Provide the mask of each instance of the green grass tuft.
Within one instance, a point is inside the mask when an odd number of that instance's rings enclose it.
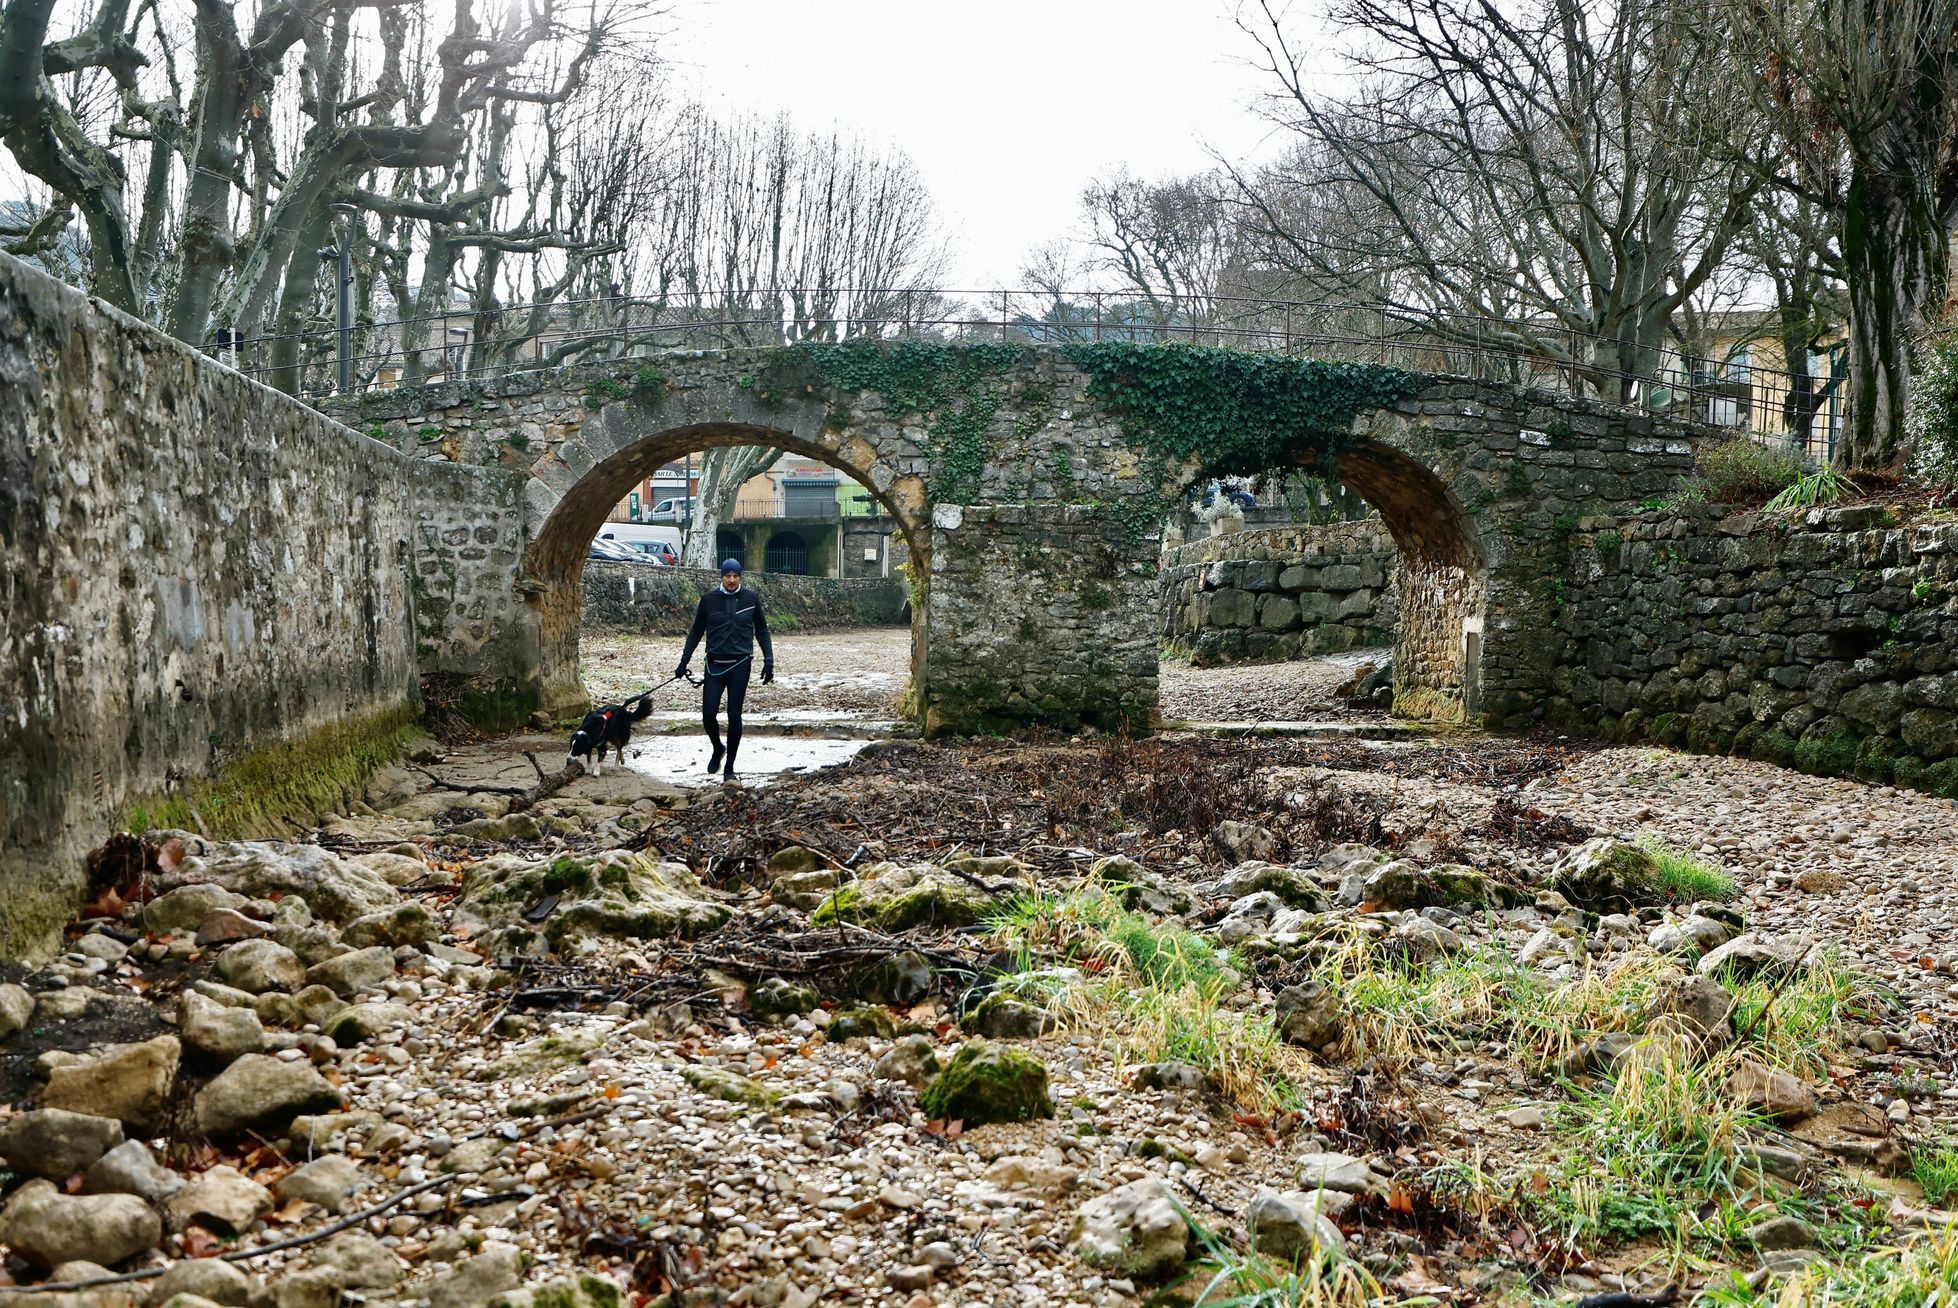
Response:
[[[1667,900],[1689,903],[1708,900],[1728,903],[1738,896],[1738,886],[1733,877],[1698,856],[1668,845],[1646,832],[1635,843],[1654,859],[1653,877],[1655,889]]]
[[[1922,1146],[1913,1154],[1911,1176],[1923,1190],[1926,1201],[1934,1207],[1945,1208],[1949,1200],[1958,1194],[1958,1147],[1950,1143]]]

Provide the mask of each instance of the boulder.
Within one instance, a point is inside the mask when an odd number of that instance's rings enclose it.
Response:
[[[160,1306],[168,1303],[177,1296],[192,1296],[223,1308],[243,1308],[262,1287],[249,1275],[236,1265],[217,1258],[183,1258],[174,1264],[154,1284],[149,1297],[150,1304]]]
[[[1127,909],[1162,917],[1180,915],[1189,912],[1194,902],[1187,891],[1153,872],[1137,861],[1121,855],[1099,859],[1089,869],[1089,878],[1103,886]]]
[[[353,856],[350,860],[365,867],[379,876],[390,885],[399,888],[406,887],[430,876],[430,870],[421,856],[389,851],[382,851]]]
[[[722,1068],[704,1067],[686,1067],[680,1070],[682,1078],[703,1094],[726,1102],[760,1108],[771,1107],[779,1096],[752,1078]]]
[[[1357,873],[1363,873],[1375,865],[1388,861],[1388,856],[1375,848],[1361,844],[1345,843],[1331,846],[1318,857],[1317,866],[1322,874],[1331,877],[1340,878]]]
[[[427,908],[418,902],[411,900],[395,907],[359,917],[347,924],[341,935],[343,942],[357,949],[376,945],[395,946],[421,946],[439,937],[440,929]]]
[[[245,902],[245,898],[219,885],[198,883],[183,885],[158,896],[143,907],[143,925],[148,932],[158,935],[177,934],[195,931],[212,912],[220,910],[238,910]]]
[[[215,969],[220,978],[235,988],[255,994],[293,991],[305,983],[305,967],[298,955],[284,945],[268,938],[240,942],[226,948],[218,957]]]
[[[1353,1156],[1331,1152],[1314,1152],[1301,1155],[1296,1162],[1297,1175],[1302,1187],[1308,1190],[1322,1189],[1358,1195],[1387,1196],[1389,1189],[1386,1180],[1373,1171],[1365,1161]]]
[[[647,938],[697,935],[721,926],[731,915],[731,909],[716,900],[683,863],[659,862],[625,850],[610,850],[589,859],[567,855],[540,862],[503,854],[472,865],[454,912],[455,924],[471,928],[493,945],[520,951],[539,933],[554,948],[585,937]]]
[[[206,1170],[164,1202],[163,1213],[171,1229],[181,1231],[193,1224],[218,1234],[242,1234],[274,1207],[270,1190],[228,1165],[219,1165]]]
[[[1240,864],[1216,883],[1212,891],[1216,898],[1240,900],[1247,896],[1265,893],[1273,895],[1285,906],[1312,912],[1325,912],[1330,906],[1327,895],[1309,873],[1299,869],[1263,862],[1252,861]]]
[[[294,952],[305,966],[309,968],[352,951],[352,947],[342,943],[336,930],[329,926],[312,923],[281,923],[274,926],[272,939]]]
[[[1308,980],[1281,990],[1275,1001],[1275,1018],[1279,1035],[1286,1041],[1320,1051],[1327,1050],[1338,1043],[1344,1033],[1345,1015],[1337,996],[1320,982]]]
[[[861,867],[857,880],[837,889],[812,912],[811,923],[817,925],[844,922],[861,924],[889,933],[924,925],[959,927],[972,925],[996,905],[989,893],[933,864],[877,862]]]
[[[1727,1047],[1733,1040],[1732,995],[1710,977],[1687,973],[1676,973],[1661,979],[1646,1015],[1647,1027],[1654,1032],[1670,1031],[1683,1037],[1696,1048],[1705,1052],[1717,1052]]]
[[[392,1251],[371,1235],[360,1231],[351,1231],[333,1238],[314,1257],[314,1265],[338,1271],[346,1288],[387,1290],[400,1282],[403,1274],[402,1264]]]
[[[851,993],[864,1001],[877,1004],[915,1004],[931,994],[936,982],[936,971],[924,956],[914,951],[906,951],[882,959],[861,971],[851,982]]]
[[[782,1018],[799,1017],[819,1007],[820,998],[815,990],[805,986],[800,986],[779,977],[770,977],[749,989],[748,1000],[751,1010],[758,1016],[765,1018]]]
[[[1151,1280],[1163,1278],[1181,1267],[1188,1258],[1191,1232],[1183,1210],[1162,1180],[1151,1177],[1130,1182],[1083,1204],[1069,1231],[1068,1246],[1089,1265],[1125,1276]]]
[[[275,1183],[274,1194],[280,1202],[299,1201],[316,1204],[331,1214],[340,1214],[361,1180],[358,1164],[344,1155],[329,1154],[302,1165]]]
[[[1246,1210],[1248,1232],[1256,1251],[1288,1263],[1344,1255],[1346,1244],[1344,1235],[1325,1210],[1324,1201],[1331,1195],[1350,1202],[1350,1197],[1341,1192],[1324,1190],[1279,1192],[1266,1189],[1255,1194]],[[1344,1205],[1334,1204],[1335,1212]]]
[[[1652,854],[1638,845],[1608,837],[1595,837],[1567,853],[1555,866],[1545,887],[1563,895],[1571,903],[1591,913],[1635,912],[1639,908],[1662,902],[1667,896],[1659,881],[1657,864]]]
[[[1167,1090],[1181,1092],[1202,1092],[1212,1088],[1212,1078],[1206,1070],[1193,1064],[1171,1061],[1139,1065],[1132,1076],[1132,1085],[1139,1090]]]
[[[818,868],[803,872],[789,873],[778,876],[772,884],[770,893],[775,902],[806,912],[816,909],[840,887],[855,878],[855,874],[847,869],[835,868]]]
[[[325,1267],[312,1267],[301,1270],[284,1272],[272,1281],[262,1302],[264,1308],[336,1308],[342,1301],[343,1283],[337,1270]]]
[[[178,1174],[162,1166],[145,1143],[131,1139],[109,1150],[88,1169],[83,1178],[83,1192],[94,1194],[122,1193],[136,1195],[154,1204],[160,1203],[186,1184]]]
[[[1398,923],[1389,934],[1389,940],[1402,951],[1407,958],[1418,964],[1425,964],[1440,958],[1460,953],[1466,946],[1458,933],[1425,917],[1410,916]]]
[[[1049,1033],[1057,1024],[1047,1009],[1004,994],[994,994],[988,996],[960,1019],[960,1025],[965,1030],[979,1035],[1001,1039],[1029,1039]]]
[[[1695,958],[1726,943],[1734,934],[1724,923],[1709,917],[1694,914],[1677,921],[1661,922],[1648,933],[1647,944],[1656,951]]]
[[[1727,1084],[1728,1093],[1741,1105],[1771,1120],[1784,1125],[1799,1123],[1816,1113],[1817,1101],[1814,1092],[1803,1082],[1791,1074],[1747,1059],[1736,1067]]]
[[[344,1006],[322,1026],[323,1033],[343,1048],[366,1042],[392,1029],[414,1023],[417,1016],[414,1010],[402,1004],[379,1000]]]
[[[915,1033],[898,1038],[892,1045],[873,1065],[874,1074],[887,1080],[899,1081],[920,1089],[941,1070],[929,1037]]]
[[[1214,929],[1220,944],[1233,945],[1260,938],[1270,933],[1275,919],[1284,909],[1283,903],[1275,893],[1268,891],[1259,891],[1235,900]]]
[[[1219,850],[1235,862],[1256,861],[1269,863],[1277,859],[1281,852],[1278,839],[1271,831],[1263,827],[1227,819],[1218,824],[1212,836]]]
[[[344,997],[378,990],[395,976],[395,962],[392,949],[386,946],[376,945],[345,953],[316,964],[305,970],[304,981],[309,985],[323,985]]]
[[[110,1150],[123,1142],[123,1125],[116,1119],[50,1108],[20,1113],[0,1120],[0,1159],[16,1172],[60,1180],[88,1169]]]
[[[265,1046],[264,1029],[255,1012],[248,1009],[228,1007],[193,990],[182,994],[179,1007],[179,1036],[191,1054],[218,1065],[227,1065],[244,1054],[260,1052]]]
[[[269,924],[233,909],[217,909],[206,915],[195,934],[195,942],[201,949],[266,937],[273,930]]]
[[[492,1297],[515,1288],[520,1284],[524,1261],[521,1251],[511,1245],[493,1241],[485,1244],[480,1252],[458,1263],[451,1272],[435,1281],[426,1292],[431,1308],[474,1308]]]
[[[177,1037],[168,1035],[138,1043],[111,1045],[92,1055],[68,1059],[52,1068],[41,1098],[42,1106],[119,1120],[135,1134],[153,1135],[160,1126],[180,1062],[182,1048]]]
[[[0,1241],[16,1255],[36,1267],[51,1269],[63,1263],[79,1260],[110,1266],[155,1247],[163,1235],[161,1218],[146,1202],[130,1194],[64,1195],[48,1180],[36,1179],[19,1188],[0,1210]]]
[[[194,1105],[198,1129],[208,1136],[223,1137],[250,1128],[277,1133],[300,1114],[327,1112],[341,1107],[341,1093],[307,1063],[285,1062],[265,1055],[249,1054],[236,1060],[198,1093]]]
[[[1002,1191],[1022,1190],[1048,1197],[1057,1197],[1074,1188],[1079,1178],[1078,1170],[1041,1157],[1026,1155],[1007,1155],[994,1160],[984,1172],[984,1182]]]
[[[1369,906],[1375,909],[1408,910],[1442,903],[1442,895],[1439,887],[1424,869],[1410,859],[1399,859],[1382,865],[1365,867],[1360,870],[1357,888],[1350,878],[1342,885],[1340,897],[1345,902]]]
[[[1037,1058],[1017,1049],[976,1040],[965,1044],[920,1096],[919,1105],[928,1118],[963,1122],[968,1129],[995,1123],[1026,1121],[1053,1116],[1046,1068]]]
[[[260,842],[214,843],[204,855],[184,858],[172,875],[177,879],[207,881],[249,899],[276,900],[295,895],[305,900],[312,914],[339,925],[402,902],[400,893],[372,869],[342,858],[321,846],[309,844],[289,845]]]
[[[1806,939],[1771,939],[1751,932],[1736,937],[1705,954],[1695,967],[1702,976],[1715,977],[1725,974],[1740,984],[1759,978],[1777,980],[1807,970],[1811,943]]]
[[[825,1031],[826,1037],[831,1043],[843,1043],[856,1038],[870,1038],[889,1039],[895,1035],[895,1022],[886,1010],[875,1007],[862,1007],[835,1011]]]
[[[5,1041],[25,1027],[31,1019],[35,1008],[35,997],[18,984],[0,984],[0,1041]]]

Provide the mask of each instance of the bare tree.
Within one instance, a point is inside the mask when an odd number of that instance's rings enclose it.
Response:
[[[1304,177],[1277,170],[1237,177],[1241,196],[1261,226],[1269,258],[1307,282],[1360,283],[1379,296],[1392,318],[1443,338],[1504,347],[1555,362],[1583,387],[1630,399],[1665,359],[1673,316],[1725,261],[1747,223],[1759,179],[1725,153],[1758,133],[1752,116],[1738,111],[1718,44],[1706,38],[1687,0],[1534,0],[1514,8],[1473,0],[1340,0],[1333,17],[1352,38],[1360,89],[1338,100],[1309,91],[1301,49],[1268,0],[1244,24],[1279,87],[1269,112],[1301,141],[1291,162],[1310,166]],[[1314,207],[1329,222],[1301,227],[1297,214]]]
[[[1958,140],[1954,140],[1954,71],[1958,71],[1958,0],[1726,0],[1722,10],[1745,74],[1736,79],[1769,114],[1777,130],[1775,148],[1761,155],[1775,184],[1834,215],[1848,302],[1849,391],[1838,461],[1849,467],[1901,471],[1910,455],[1904,422],[1910,392],[1912,339],[1926,328],[1947,290],[1949,234],[1958,216]]]

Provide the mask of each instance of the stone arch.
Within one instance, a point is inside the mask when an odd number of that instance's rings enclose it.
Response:
[[[578,669],[584,570],[589,544],[610,511],[632,486],[673,460],[720,446],[763,445],[819,460],[864,485],[892,517],[915,559],[929,561],[931,539],[917,512],[923,497],[907,494],[907,480],[881,460],[864,441],[852,441],[821,427],[820,410],[813,424],[794,404],[774,422],[728,419],[667,423],[676,414],[646,414],[642,406],[630,401],[605,406],[600,426],[614,437],[612,451],[592,462],[560,492],[533,478],[528,498],[539,521],[523,564],[528,602],[535,626],[539,706],[560,715],[587,702]],[[927,606],[918,606],[912,617],[913,678],[922,684]],[[640,410],[616,416],[617,409]],[[620,427],[640,428],[621,435]]]
[[[1473,721],[1479,712],[1483,623],[1488,597],[1489,559],[1473,518],[1448,483],[1426,463],[1387,443],[1364,439],[1340,450],[1335,460],[1340,479],[1377,510],[1400,555],[1395,582],[1399,606],[1394,659],[1394,711],[1396,715],[1448,722]]]

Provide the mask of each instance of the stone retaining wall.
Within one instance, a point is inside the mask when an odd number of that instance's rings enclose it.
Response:
[[[351,768],[398,738],[417,713],[418,646],[463,665],[508,636],[506,602],[492,594],[496,569],[513,578],[519,552],[516,492],[479,469],[415,460],[361,436],[9,258],[0,257],[0,900],[0,958],[48,950],[83,897],[83,855],[138,807],[230,829],[342,783]],[[252,782],[200,797],[197,785],[229,771]]]
[[[609,631],[654,636],[684,636],[690,628],[700,596],[720,583],[718,574],[709,570],[646,567],[593,560],[584,571],[584,622],[586,631]],[[765,598],[772,633],[905,624],[909,620],[909,590],[904,578],[840,579],[752,572],[745,581]]]
[[[1656,740],[1704,751],[1741,753],[1827,775],[1851,774],[1958,795],[1958,522],[1901,525],[1879,508],[1851,507],[1789,514],[1650,516],[1618,524],[1590,523],[1573,541],[1573,564],[1558,619],[1578,656],[1555,674],[1551,720],[1620,738]]]
[[[1315,526],[1299,525],[1228,534],[1165,549],[1158,581],[1158,600],[1163,617],[1162,640],[1167,651],[1203,665],[1247,661],[1277,661],[1305,655],[1392,644],[1398,609],[1395,587],[1397,554],[1383,524],[1376,520]]]

